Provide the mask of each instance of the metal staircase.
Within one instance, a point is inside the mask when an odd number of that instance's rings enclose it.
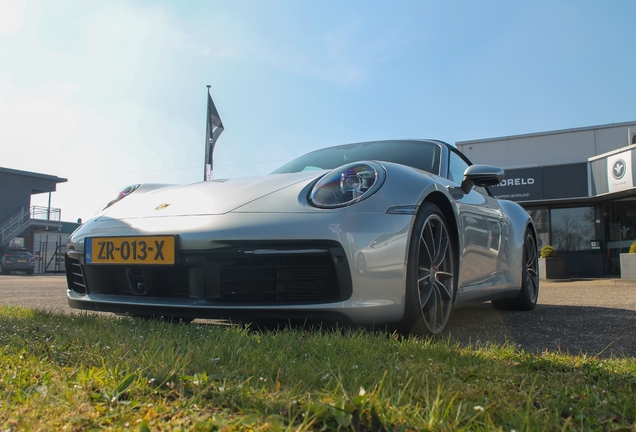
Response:
[[[36,226],[40,229],[61,229],[61,225],[60,218],[61,210],[56,208],[33,206],[30,208],[21,210],[2,224],[0,227],[0,247],[8,244],[13,239],[19,235],[29,227]]]

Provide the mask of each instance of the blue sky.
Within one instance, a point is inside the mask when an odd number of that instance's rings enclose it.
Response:
[[[635,1],[423,1],[304,1],[298,0],[158,1],[0,0],[0,167],[39,172],[69,179],[52,194],[52,206],[61,208],[63,220],[87,219],[121,187],[137,182],[188,183],[202,180],[205,133],[206,85],[211,85],[212,95],[225,127],[215,150],[215,178],[265,174],[295,156],[317,148],[349,142],[394,138],[435,138],[450,142],[613,123],[636,120]],[[48,196],[33,196],[33,205],[46,205]]]

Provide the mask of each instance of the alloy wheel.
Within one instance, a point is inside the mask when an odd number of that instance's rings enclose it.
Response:
[[[536,243],[532,234],[528,232],[524,244],[524,256],[525,260],[524,265],[524,270],[525,286],[529,293],[530,300],[534,303],[536,303],[538,298],[539,288],[538,260]]]
[[[452,246],[446,226],[442,218],[436,214],[431,214],[425,221],[419,238],[418,271],[417,285],[421,311],[423,320],[430,333],[440,333],[445,327],[452,309],[454,280],[453,271],[453,265]]]

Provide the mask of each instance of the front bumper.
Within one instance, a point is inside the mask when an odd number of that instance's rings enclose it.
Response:
[[[407,215],[368,214],[360,218],[336,216],[325,211],[325,215],[235,214],[205,218],[212,227],[201,229],[201,217],[191,217],[189,226],[199,227],[196,233],[171,227],[168,222],[143,230],[154,234],[178,233],[180,241],[177,263],[173,266],[85,265],[80,241],[67,253],[66,266],[69,305],[73,308],[139,315],[156,315],[195,318],[253,319],[271,318],[310,321],[334,321],[367,325],[395,322],[402,318],[403,308],[407,240],[411,217]],[[139,232],[139,228],[114,222],[82,232],[82,236],[129,235]],[[396,242],[388,242],[386,249],[378,248],[376,240],[379,234],[395,233]],[[360,255],[366,253],[365,269],[356,268]],[[231,217],[232,227],[222,226]]]

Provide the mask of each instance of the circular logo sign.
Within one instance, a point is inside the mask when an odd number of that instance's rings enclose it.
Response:
[[[618,180],[622,178],[625,174],[626,170],[626,164],[624,160],[620,159],[619,159],[615,161],[615,162],[612,169],[612,174],[614,178]]]

